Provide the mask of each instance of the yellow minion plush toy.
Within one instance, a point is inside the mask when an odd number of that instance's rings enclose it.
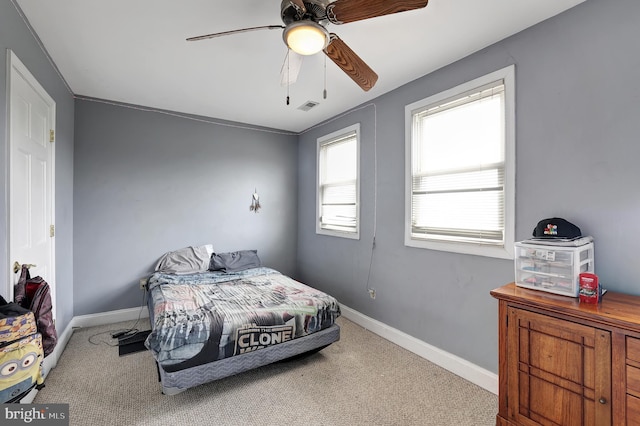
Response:
[[[44,359],[41,334],[37,333],[0,348],[0,403],[8,402],[31,389],[35,385],[41,385],[44,381],[42,375],[42,363]]]

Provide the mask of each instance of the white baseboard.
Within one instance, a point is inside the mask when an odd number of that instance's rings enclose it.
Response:
[[[38,390],[34,388],[18,402],[21,404],[31,404],[33,401],[38,392]]]
[[[341,304],[341,310],[344,317],[374,333],[402,347],[467,380],[497,395],[498,391],[498,375],[478,366],[464,359],[429,344],[350,308]]]
[[[73,332],[72,326],[73,318],[62,333],[58,333],[58,340],[54,349],[44,360],[43,365],[43,377],[47,378],[46,377],[51,369],[55,367],[71,336]]]
[[[130,308],[100,313],[77,316],[73,317],[71,321],[72,327],[77,328],[91,327],[96,326],[117,323],[117,322],[147,318],[149,317],[149,312],[147,306],[142,306],[135,308]]]

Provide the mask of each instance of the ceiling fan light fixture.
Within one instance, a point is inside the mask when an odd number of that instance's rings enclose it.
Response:
[[[295,52],[301,55],[312,55],[321,51],[328,45],[329,35],[326,29],[318,23],[311,21],[297,21],[287,25],[283,33],[283,38],[287,46]]]

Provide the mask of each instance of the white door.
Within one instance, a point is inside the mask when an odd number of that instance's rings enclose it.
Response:
[[[10,67],[8,88],[10,101],[9,117],[9,272],[11,279],[7,280],[9,287],[5,293],[13,300],[13,287],[21,273],[14,273],[14,264],[33,264],[30,271],[32,277],[40,275],[50,284],[55,320],[56,307],[54,223],[54,170],[55,102],[35,79],[13,52],[9,50],[7,54]]]

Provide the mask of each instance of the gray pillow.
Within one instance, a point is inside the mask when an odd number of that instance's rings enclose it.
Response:
[[[211,255],[213,251],[212,245],[205,245],[201,246],[192,246],[169,252],[164,254],[158,261],[155,270],[161,272],[168,273],[185,274],[206,271],[209,265]]]
[[[213,271],[234,272],[262,266],[260,260],[257,254],[257,250],[243,250],[239,251],[219,254],[215,253],[212,254],[210,259],[209,270]]]

